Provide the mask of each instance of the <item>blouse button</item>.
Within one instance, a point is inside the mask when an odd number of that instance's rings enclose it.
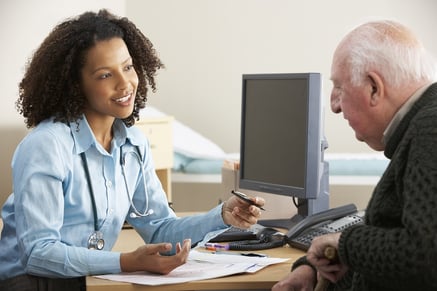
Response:
[[[106,187],[111,188],[112,186],[112,182],[109,180],[107,180],[106,183]]]

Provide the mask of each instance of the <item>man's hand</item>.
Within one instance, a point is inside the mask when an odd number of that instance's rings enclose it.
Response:
[[[184,240],[182,247],[179,242],[176,246],[176,254],[172,256],[160,255],[160,253],[164,253],[170,251],[172,247],[171,243],[148,244],[140,247],[132,252],[126,253],[122,253],[120,257],[121,270],[124,272],[143,271],[147,271],[160,274],[167,274],[177,267],[186,263],[191,247],[191,240],[189,239]]]
[[[313,291],[315,286],[316,278],[316,274],[314,270],[310,266],[306,265],[301,265],[294,270],[281,280],[273,286],[272,291]]]
[[[325,257],[325,249],[329,247],[333,247],[336,251],[338,248],[338,243],[341,233],[330,234],[324,235],[314,238],[310,247],[307,252],[307,259],[318,271],[320,276],[329,280],[334,283],[341,279],[349,268],[338,260],[332,261]]]

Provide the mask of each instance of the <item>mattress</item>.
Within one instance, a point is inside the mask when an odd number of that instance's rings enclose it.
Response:
[[[325,159],[329,164],[330,182],[334,184],[376,184],[388,165],[389,161],[382,153],[325,153]],[[223,164],[226,159],[238,160],[238,154],[230,154],[225,158],[195,158],[186,156],[180,153],[174,152],[174,163],[172,181],[177,182],[196,182],[203,183],[219,183],[221,180],[221,172]]]
[[[339,176],[381,176],[388,164],[389,160],[379,153],[335,153],[333,154],[325,154],[325,159],[329,164],[329,169],[330,175]],[[177,172],[189,174],[220,174],[225,159],[229,159],[238,160],[238,154],[234,153],[222,158],[199,158],[186,156],[178,152],[174,152],[174,161],[173,172]]]

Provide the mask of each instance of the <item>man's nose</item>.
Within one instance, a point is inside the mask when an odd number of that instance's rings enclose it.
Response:
[[[331,96],[330,103],[332,112],[337,113],[338,113],[342,112],[341,107],[341,105],[340,98],[335,96],[336,95],[331,94]]]

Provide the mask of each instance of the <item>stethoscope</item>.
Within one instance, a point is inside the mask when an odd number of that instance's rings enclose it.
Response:
[[[129,213],[131,218],[135,218],[146,217],[153,214],[155,210],[149,208],[149,203],[148,194],[145,175],[144,168],[140,151],[138,146],[135,146],[136,151],[130,151],[123,154],[123,145],[120,148],[120,163],[125,184],[127,196],[128,196],[133,212]],[[139,164],[143,182],[145,194],[145,202],[146,204],[144,213],[139,212],[135,206],[133,202],[133,194],[131,197],[130,193],[125,172],[126,157],[129,153],[134,156]]]
[[[129,199],[130,204],[133,210],[129,215],[131,218],[135,218],[146,217],[154,213],[153,209],[149,209],[149,203],[144,169],[142,160],[139,148],[135,145],[136,151],[127,152],[123,154],[123,145],[120,148],[120,163],[124,180],[127,195]],[[131,195],[129,189],[125,172],[126,157],[129,154],[133,155],[136,159],[140,167],[145,193],[145,210],[143,213],[139,212],[135,206]],[[98,223],[97,210],[94,193],[85,152],[80,153],[82,159],[86,176],[88,186],[92,205],[94,222],[94,232],[89,236],[88,243],[88,249],[102,250],[104,247],[105,241],[104,243],[103,233],[99,230]]]

